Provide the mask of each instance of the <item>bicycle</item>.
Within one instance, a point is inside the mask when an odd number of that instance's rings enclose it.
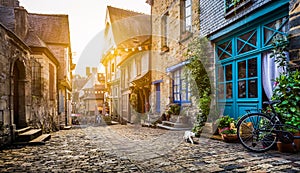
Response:
[[[295,136],[290,132],[285,129],[292,129],[296,130],[300,132],[300,129],[294,126],[288,125],[282,123],[281,118],[276,112],[273,105],[281,101],[270,101],[262,103],[269,105],[271,109],[269,112],[263,113],[262,111],[253,113],[249,110],[247,110],[247,113],[238,120],[237,125],[237,135],[239,140],[243,146],[247,149],[251,151],[258,152],[264,152],[274,147],[278,140],[284,143],[292,144],[295,151],[296,151],[296,146],[293,139],[300,139],[300,136]]]

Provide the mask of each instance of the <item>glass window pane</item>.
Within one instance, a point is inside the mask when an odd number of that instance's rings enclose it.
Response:
[[[226,81],[231,81],[232,79],[232,64],[228,65],[226,67]]]
[[[264,44],[266,45],[270,45],[272,43],[272,39],[275,37],[282,36],[282,33],[277,32],[279,31],[285,33],[289,32],[288,31],[288,26],[287,17],[285,17],[278,20],[272,22],[266,25],[265,24],[264,31]]]
[[[186,90],[182,90],[181,97],[182,95],[182,100],[186,101],[187,99],[187,95]]]
[[[246,82],[244,79],[243,81],[239,81],[238,84],[238,97],[241,98],[246,98]]]
[[[187,17],[186,16],[185,23],[186,29],[187,31],[191,31],[191,25],[192,21],[191,20],[191,16]]]
[[[218,52],[217,51],[218,55],[218,56],[220,60],[231,57],[232,53],[232,45],[231,41],[227,41],[229,42],[226,42],[220,45],[218,45],[218,50],[217,48]]]
[[[181,80],[182,90],[185,90],[186,88],[186,81],[183,79]]]
[[[251,77],[256,77],[257,75],[257,59],[255,58],[248,60],[248,75],[249,79]]]
[[[246,61],[242,61],[238,63],[238,78],[241,79],[246,78]]]
[[[227,83],[226,88],[226,98],[232,98],[232,83],[230,82],[231,83]]]
[[[176,101],[180,101],[180,99],[179,94],[174,94],[174,100]]]
[[[191,6],[190,6],[186,8],[185,13],[186,18],[187,16],[191,16]]]
[[[257,89],[258,91],[257,83],[257,79],[252,79],[254,80],[249,80],[248,83],[248,98],[256,98],[258,97],[258,93]]]
[[[240,54],[245,53],[249,51],[255,50],[256,48],[249,45],[245,43],[240,41],[239,39],[238,42],[238,53]]]
[[[185,3],[185,5],[186,7],[191,5],[191,0],[186,0]]]

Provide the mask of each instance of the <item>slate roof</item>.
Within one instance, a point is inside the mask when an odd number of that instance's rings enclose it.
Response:
[[[6,27],[13,32],[15,31],[15,15],[14,8],[12,7],[6,7],[0,6],[0,22]]]
[[[35,32],[31,30],[29,31],[28,32],[24,41],[30,46],[39,47],[47,48],[47,46],[44,42],[44,41],[39,38],[35,33]]]
[[[31,27],[34,31],[45,43],[50,44],[48,43],[66,44],[70,44],[70,37],[69,26],[68,15],[64,15],[44,14],[39,14],[29,13],[28,19]]]
[[[139,43],[141,43],[147,39],[148,39],[151,34],[151,30],[150,15],[145,14],[136,12],[108,6],[107,9],[107,15],[109,15],[110,20],[115,42],[117,45],[122,43],[128,40],[133,38],[142,37],[146,36],[148,38],[139,38]],[[129,46],[137,46],[135,45],[126,45]]]

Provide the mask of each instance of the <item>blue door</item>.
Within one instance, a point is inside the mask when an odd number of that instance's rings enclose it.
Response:
[[[230,36],[216,43],[216,57],[217,64],[216,68],[217,84],[218,104],[223,112],[223,115],[229,115],[234,118],[238,118],[240,116],[245,114],[247,109],[248,110],[256,111],[262,108],[262,96],[264,91],[262,84],[263,77],[262,74],[262,55],[271,50],[272,48],[272,42],[276,37],[282,38],[287,35],[287,30],[288,18],[282,14],[275,17],[268,21],[263,21],[254,26],[247,28],[243,31]]]
[[[160,83],[156,84],[155,83],[156,91],[156,104],[155,108],[157,109],[155,109],[157,113],[160,113],[161,109],[160,111],[161,107],[160,109],[160,99],[161,101],[160,94]]]

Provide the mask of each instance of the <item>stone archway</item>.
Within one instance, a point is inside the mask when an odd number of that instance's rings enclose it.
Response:
[[[24,63],[19,60],[18,60],[14,63],[13,70],[13,109],[14,125],[15,123],[17,129],[19,129],[27,126],[26,121],[25,101],[25,84],[26,78],[25,67]]]

